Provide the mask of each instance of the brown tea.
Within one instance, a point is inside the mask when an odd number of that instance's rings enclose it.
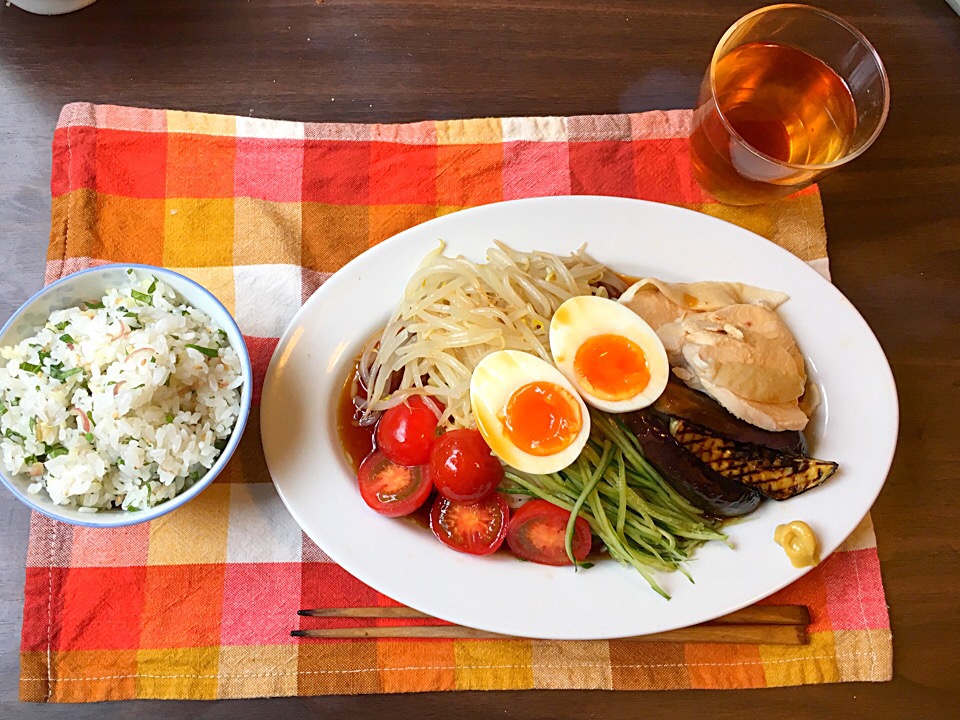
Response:
[[[735,48],[717,62],[714,77],[716,103],[709,100],[710,87],[704,87],[691,139],[694,173],[704,190],[723,201],[739,204],[762,202],[789,194],[816,174],[816,170],[798,166],[823,166],[844,156],[856,126],[857,116],[852,94],[843,79],[825,63],[801,50],[778,44],[753,42]]]

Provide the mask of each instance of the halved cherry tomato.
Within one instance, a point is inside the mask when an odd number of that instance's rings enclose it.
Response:
[[[565,534],[570,512],[544,500],[535,499],[527,502],[514,512],[507,535],[507,542],[510,548],[517,557],[537,563],[556,566],[572,564],[565,550]],[[573,553],[578,562],[584,560],[589,553],[591,546],[591,534],[589,525],[584,518],[578,517],[574,525]]]
[[[379,451],[373,451],[365,459],[359,468],[358,479],[360,493],[367,505],[380,514],[392,517],[408,515],[421,506],[428,498],[432,489],[428,465],[404,466],[396,464]]]
[[[509,509],[503,498],[497,493],[491,493],[488,497],[477,503],[467,504],[451,501],[443,497],[437,497],[431,510],[430,523],[431,529],[441,542],[458,551],[475,555],[485,555],[495,552],[502,544],[507,532],[509,516]]]
[[[430,456],[431,475],[434,483],[441,495],[450,500],[465,503],[475,502],[488,496],[502,481],[504,473],[500,462],[491,452],[489,447],[478,430],[470,429],[451,430],[441,436],[434,446]]]
[[[426,400],[421,396],[417,395],[410,398],[406,403],[395,406],[385,411],[379,421],[376,433],[376,445],[393,462],[402,465],[419,465],[427,463],[432,449],[438,438],[438,416],[430,406],[436,401]]]

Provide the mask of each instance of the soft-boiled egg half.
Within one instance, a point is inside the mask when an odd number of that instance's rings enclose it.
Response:
[[[565,301],[556,311],[551,321],[549,335],[550,349],[557,367],[572,384],[587,403],[599,409],[613,413],[621,413],[646,407],[653,403],[665,389],[669,376],[669,364],[663,344],[650,326],[629,308],[612,300],[593,296],[578,296]]]
[[[475,367],[470,384],[470,401],[477,427],[495,455],[508,465],[521,471],[536,474],[548,474],[564,469],[577,458],[587,441],[590,431],[589,409],[565,376],[549,363],[529,353],[504,349],[488,355]]]

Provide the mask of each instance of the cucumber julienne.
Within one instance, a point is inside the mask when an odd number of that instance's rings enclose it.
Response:
[[[562,471],[548,475],[533,475],[508,468],[505,475],[509,482],[500,488],[503,492],[539,497],[571,512],[572,516],[567,528],[567,552],[573,562],[571,546],[575,517],[583,517],[604,544],[611,557],[636,569],[660,595],[670,598],[653,577],[653,571],[679,571],[690,578],[683,565],[698,546],[709,540],[727,541],[718,521],[709,517],[676,492],[644,458],[636,439],[615,417],[591,410],[592,425],[590,439],[577,461]]]

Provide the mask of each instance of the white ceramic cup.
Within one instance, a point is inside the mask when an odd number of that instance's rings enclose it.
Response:
[[[95,0],[9,0],[10,4],[18,7],[28,12],[44,15],[57,15],[69,13],[91,5]]]

